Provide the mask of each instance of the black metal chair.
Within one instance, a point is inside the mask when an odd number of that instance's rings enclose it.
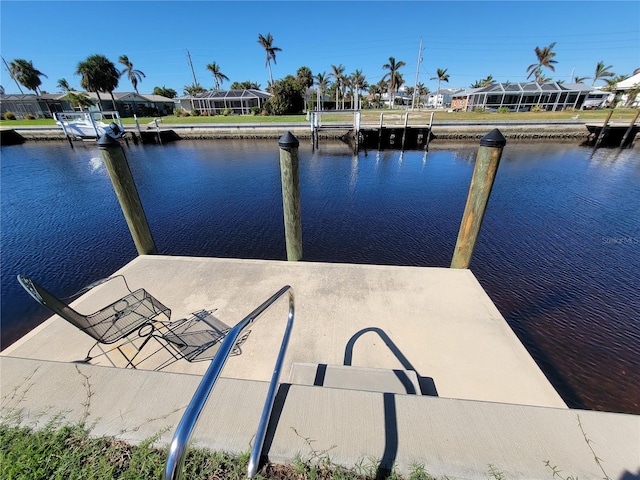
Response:
[[[36,301],[75,326],[96,340],[83,361],[88,362],[97,357],[118,350],[127,361],[126,367],[136,368],[135,360],[150,340],[154,339],[171,354],[171,359],[161,364],[155,369],[160,369],[176,360],[183,359],[192,362],[212,359],[215,354],[229,327],[212,315],[210,311],[203,310],[195,313],[190,317],[170,323],[171,310],[143,289],[131,291],[123,275],[119,275],[100,280],[85,287],[69,298],[77,296],[93,288],[116,278],[121,278],[129,293],[123,297],[96,312],[86,315],[80,313],[38,284],[24,275],[18,275],[18,282]],[[117,346],[92,357],[92,351],[100,344],[113,344],[122,340]],[[121,347],[133,344],[134,353],[130,358]],[[246,336],[236,344],[232,354],[238,355]],[[160,349],[148,352],[137,364],[139,364],[156,354]]]
[[[112,344],[127,337],[137,331],[139,337],[147,336],[155,330],[154,323],[159,322],[166,322],[170,320],[171,310],[143,289],[131,291],[124,277],[120,275],[100,280],[85,287],[70,297],[74,297],[93,288],[116,278],[122,279],[129,293],[107,306],[93,313],[86,315],[81,314],[38,284],[24,275],[18,275],[18,280],[21,285],[36,301],[75,326],[96,340],[96,344],[90,348],[84,361],[88,363],[92,358],[91,351],[99,344]],[[127,366],[132,365],[138,350],[130,360],[119,347],[114,347],[119,349],[128,362]]]

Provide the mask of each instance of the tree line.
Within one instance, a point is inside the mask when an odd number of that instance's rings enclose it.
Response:
[[[369,84],[362,70],[357,69],[349,75],[345,74],[345,65],[332,65],[329,74],[325,71],[314,75],[308,67],[303,66],[298,69],[295,76],[289,75],[274,82],[271,63],[276,64],[277,54],[283,50],[275,45],[273,37],[270,32],[266,35],[259,34],[257,41],[266,53],[265,66],[269,72],[269,83],[266,90],[274,96],[267,103],[268,112],[276,114],[298,112],[315,102],[322,109],[326,97],[335,98],[335,109],[344,108],[347,102],[354,108],[362,108],[363,92],[369,93],[369,102],[374,106],[381,107],[383,95],[388,94],[390,108],[396,104],[396,94],[405,82],[400,69],[406,66],[406,62],[390,57],[382,67],[385,73],[377,83]],[[118,58],[121,70],[105,56],[96,54],[78,63],[75,73],[81,77],[80,84],[87,92],[95,92],[101,107],[102,101],[99,93],[109,93],[115,110],[113,92],[118,87],[121,77],[127,77],[137,94],[139,84],[146,75],[136,68],[126,54]],[[14,59],[8,66],[9,74],[23,94],[21,86],[40,96],[41,77],[49,78],[35,67],[32,62],[24,59]],[[555,42],[543,48],[535,46],[536,61],[527,67],[528,78],[539,84],[551,82],[551,78],[545,77],[545,70],[555,71]],[[612,66],[599,61],[593,77],[574,77],[575,84],[592,78],[592,87],[598,80],[605,80],[604,90],[614,90],[617,83],[627,76],[612,73]],[[56,86],[67,93],[67,97],[74,106],[82,108],[93,104],[92,99],[82,92],[76,92],[66,79],[61,78]],[[213,90],[219,90],[229,78],[223,73],[219,64],[215,61],[205,66],[214,78]],[[404,91],[412,100],[412,107],[431,91],[421,83],[417,83],[415,87],[407,86]],[[194,96],[208,91],[197,82],[194,73],[194,84],[184,86],[183,94]],[[260,83],[248,81],[231,83],[230,89],[261,89]],[[438,68],[432,80],[437,80],[439,92],[442,82],[448,83],[450,76],[446,69]],[[156,86],[152,93],[174,99],[178,94],[174,89]],[[489,86],[495,83],[492,74],[469,85],[473,88]],[[312,98],[314,85],[316,99]]]

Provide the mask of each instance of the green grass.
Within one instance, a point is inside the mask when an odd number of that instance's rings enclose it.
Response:
[[[40,429],[0,424],[0,477],[4,480],[22,479],[27,480],[54,479],[77,480],[91,479],[154,480],[162,478],[168,449],[154,446],[158,438],[151,438],[138,445],[132,445],[113,437],[91,437],[89,429],[80,424],[62,425],[56,422],[51,422]],[[381,478],[396,480],[401,478],[394,471],[383,477],[376,473],[375,463],[367,473],[361,473],[332,464],[327,456],[315,461],[299,459],[292,465],[265,464],[255,478],[259,480],[271,479],[286,480],[310,479],[323,480],[370,480]],[[248,453],[236,455],[191,448],[187,456],[184,468],[184,477],[191,480],[208,479],[245,479],[249,457]],[[410,473],[409,480],[435,480],[421,468]]]
[[[456,112],[436,111],[434,115],[434,123],[456,121],[522,121],[571,120],[577,113],[580,121],[603,121],[611,110],[603,110],[552,112],[523,112],[501,113],[475,112]],[[228,116],[180,117],[170,115],[162,118],[162,124],[198,124],[209,123],[213,124],[272,123],[290,122],[295,123],[306,123],[306,115],[269,116],[235,115]],[[403,123],[405,110],[372,109],[362,111],[362,121],[368,123],[379,123],[380,113],[384,112],[385,123]],[[56,125],[53,119],[36,119],[34,120],[0,120],[0,126],[4,127]],[[409,111],[409,123],[414,124],[425,124],[429,122],[431,111]],[[637,110],[633,109],[615,109],[611,121],[630,121]],[[353,113],[344,113],[334,112],[322,115],[323,121],[351,121]],[[144,117],[138,119],[142,126],[153,121],[153,117]],[[122,118],[124,125],[134,125],[136,121],[132,118]]]

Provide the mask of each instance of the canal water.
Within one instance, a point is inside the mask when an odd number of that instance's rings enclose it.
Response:
[[[572,144],[547,142],[507,143],[471,268],[493,301],[566,402],[572,407],[640,413],[640,158],[637,150],[591,150]],[[315,152],[303,141],[300,149],[304,258],[313,261],[449,267],[477,151],[477,143],[433,146],[430,152],[368,151],[355,156],[343,143],[322,143]],[[74,151],[65,143],[31,143],[1,149],[1,339],[3,349],[49,316],[21,289],[14,277],[24,272],[62,296],[72,294],[82,286],[112,273],[137,255],[97,147],[79,144]],[[161,146],[132,146],[125,150],[160,254],[285,260],[277,141],[218,141],[187,141]]]

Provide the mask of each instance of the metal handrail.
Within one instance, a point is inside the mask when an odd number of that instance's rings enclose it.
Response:
[[[276,361],[269,389],[251,453],[248,470],[248,477],[252,478],[256,473],[269,419],[275,398],[277,386],[289,339],[294,317],[294,298],[293,291],[290,286],[286,285],[264,302],[229,331],[212,361],[184,413],[177,427],[170,445],[164,475],[165,480],[181,479],[188,444],[201,412],[226,362],[238,339],[246,328],[250,325],[268,308],[285,293],[289,291],[289,310],[287,324],[278,356]]]

